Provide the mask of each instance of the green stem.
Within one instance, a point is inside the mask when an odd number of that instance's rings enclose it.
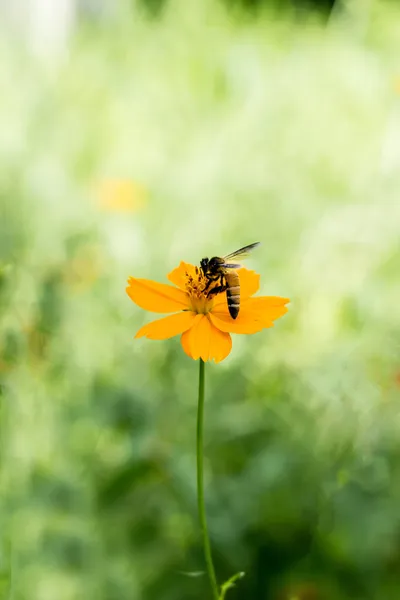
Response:
[[[203,540],[204,553],[207,571],[211,586],[214,600],[219,600],[219,594],[217,581],[212,560],[211,550],[207,526],[205,510],[204,497],[203,464],[203,432],[204,410],[204,381],[205,365],[204,361],[200,358],[199,381],[198,408],[197,417],[197,440],[196,444],[197,456],[197,489],[198,511]]]

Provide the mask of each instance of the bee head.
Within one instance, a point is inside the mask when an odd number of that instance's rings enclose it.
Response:
[[[212,257],[208,262],[208,267],[211,271],[212,270],[218,269],[219,266],[223,264],[224,264],[224,259],[217,257]]]
[[[209,263],[209,259],[208,258],[205,258],[201,259],[200,265],[203,272],[204,273],[206,273],[208,266]]]

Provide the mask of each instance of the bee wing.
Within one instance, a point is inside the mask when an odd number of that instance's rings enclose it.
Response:
[[[258,246],[260,245],[260,241],[252,244],[248,245],[225,256],[224,257],[225,262],[227,263],[233,258],[241,260],[249,255],[250,252]],[[238,268],[237,264],[235,267],[229,267],[232,268]],[[227,264],[224,265],[227,266]]]
[[[243,266],[239,263],[224,263],[223,267],[227,269],[238,269],[242,267]]]

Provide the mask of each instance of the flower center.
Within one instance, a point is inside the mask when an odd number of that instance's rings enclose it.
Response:
[[[213,306],[215,297],[211,293],[217,282],[213,282],[209,285],[209,281],[200,268],[196,266],[194,276],[186,272],[186,281],[185,286],[190,298],[191,310],[197,313],[204,314],[210,312]]]

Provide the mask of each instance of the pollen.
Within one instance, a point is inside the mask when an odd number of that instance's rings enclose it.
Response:
[[[194,277],[187,272],[185,272],[186,280],[185,286],[187,291],[190,296],[194,296],[198,298],[202,297],[206,297],[206,294],[204,293],[204,289],[207,283],[207,281],[202,272],[196,267],[195,274],[196,272],[196,277]]]
[[[214,298],[211,293],[210,293],[215,286],[215,284],[208,285],[208,280],[201,269],[195,266],[195,276],[192,275],[186,271],[185,276],[186,279],[185,284],[186,290],[190,298],[191,309],[196,313],[205,314],[211,311],[214,303]]]

